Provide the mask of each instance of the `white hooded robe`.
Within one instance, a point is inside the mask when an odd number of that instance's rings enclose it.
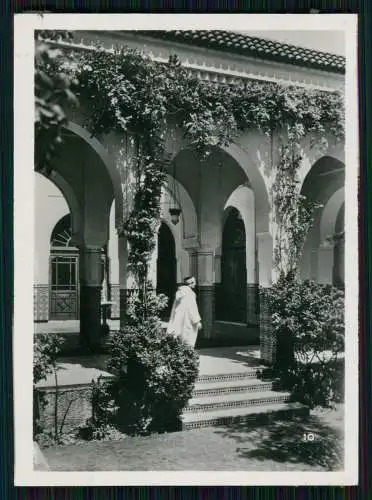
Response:
[[[167,333],[172,335],[179,336],[188,344],[192,347],[195,346],[198,330],[198,324],[201,320],[198,310],[195,293],[189,286],[183,285],[177,290],[171,312],[170,318],[167,329]]]

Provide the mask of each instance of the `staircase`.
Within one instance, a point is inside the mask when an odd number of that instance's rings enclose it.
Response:
[[[290,418],[295,415],[307,415],[309,410],[302,404],[290,401],[290,393],[278,390],[274,381],[261,380],[257,378],[256,368],[234,373],[200,375],[194,389],[193,395],[182,415],[182,430],[229,424],[234,421],[266,422],[275,419]]]

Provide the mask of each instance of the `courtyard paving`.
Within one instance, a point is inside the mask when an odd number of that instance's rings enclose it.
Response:
[[[80,329],[80,320],[70,320],[58,321],[51,320],[47,322],[34,322],[34,333],[55,333],[77,335]],[[109,325],[111,330],[116,330],[120,329],[120,320],[111,320],[111,319],[107,321]]]
[[[277,421],[263,427],[254,426],[243,423],[236,423],[221,427],[198,429],[146,437],[126,437],[122,440],[101,442],[92,442],[48,448],[43,451],[51,471],[163,471],[167,470],[244,471],[318,471],[343,470],[343,405],[333,410],[313,411],[308,419],[298,418],[287,422]],[[314,441],[304,441],[304,433],[314,433]]]
[[[240,347],[232,347],[210,348],[199,349],[199,376],[225,373],[238,373],[249,371],[253,368],[260,366],[258,360],[260,356],[259,346],[244,346]],[[99,376],[108,377],[111,376],[106,370],[107,355],[98,355],[96,356],[81,356],[61,357],[59,361],[58,382],[59,386],[80,385],[89,384],[93,379],[97,379]],[[50,374],[45,381],[41,381],[37,387],[54,387],[55,383],[54,374]]]

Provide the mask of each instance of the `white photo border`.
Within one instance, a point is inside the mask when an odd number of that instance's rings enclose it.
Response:
[[[210,14],[17,14],[14,18],[14,318],[13,351],[15,458],[15,486],[115,486],[148,485],[240,485],[244,486],[317,485],[341,486],[358,484],[358,419],[359,415],[358,364],[358,300],[359,292],[358,269],[358,179],[359,170],[357,34],[357,14],[230,14],[226,15]],[[33,341],[34,337],[33,305],[34,226],[35,222],[34,187],[34,30],[116,30],[219,29],[226,30],[227,25],[230,30],[258,31],[284,30],[344,31],[346,41],[346,103],[345,184],[345,302],[346,350],[345,359],[345,469],[338,472],[295,472],[177,471],[59,472],[33,470],[32,398]]]

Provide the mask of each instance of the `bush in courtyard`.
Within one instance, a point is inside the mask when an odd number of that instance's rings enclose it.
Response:
[[[283,385],[292,391],[294,397],[312,407],[319,405],[327,407],[343,398],[343,364],[342,355],[344,351],[344,291],[330,285],[323,285],[309,280],[301,281],[297,279],[292,275],[282,275],[276,284],[269,290],[262,292],[266,293],[277,344],[277,354],[275,370],[279,375]]]
[[[85,424],[78,429],[78,437],[84,440],[101,440],[114,438],[118,431],[115,428],[115,417],[117,410],[115,402],[112,395],[112,384],[110,380],[105,380],[100,376],[96,381],[92,381],[92,391],[91,395],[92,415],[86,422]]]
[[[111,386],[112,394],[118,408],[116,415],[116,421],[121,431],[130,434],[144,434],[152,432],[163,432],[177,430],[180,422],[179,418],[192,394],[195,381],[198,375],[198,356],[196,352],[180,339],[169,335],[163,330],[160,322],[155,319],[145,321],[142,325],[129,325],[116,334],[112,341],[111,356],[108,365],[108,370],[116,376]]]
[[[34,402],[33,407],[33,417],[34,437],[37,438],[47,431],[40,425],[40,411],[44,408],[47,403],[43,394],[35,388],[36,384],[43,380],[46,380],[47,376],[55,372],[57,360],[63,340],[58,335],[50,334],[39,334],[35,336],[34,342],[33,365]]]
[[[164,311],[168,304],[168,297],[164,294],[156,294],[150,281],[145,283],[146,291],[141,293],[139,290],[133,290],[127,304],[126,319],[127,324],[132,326],[139,325],[145,320],[152,321],[159,321],[161,312]]]

